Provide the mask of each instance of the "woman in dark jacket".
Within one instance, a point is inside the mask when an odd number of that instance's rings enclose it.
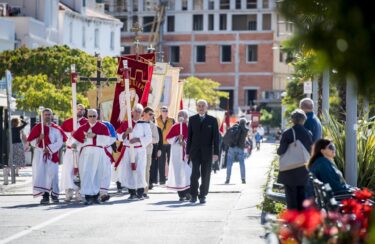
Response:
[[[343,194],[347,193],[351,187],[350,185],[346,184],[342,174],[337,167],[334,162],[335,153],[336,149],[332,141],[325,139],[319,139],[313,146],[312,156],[308,164],[308,169],[313,173],[316,178],[325,184],[328,182],[332,189],[335,194]]]
[[[278,182],[285,185],[284,186],[286,196],[287,206],[288,209],[294,209],[301,210],[303,209],[302,204],[305,199],[305,189],[308,179],[308,172],[305,165],[294,169],[279,172],[278,178]],[[311,151],[311,147],[313,143],[311,133],[303,127],[306,117],[305,113],[302,110],[298,109],[293,111],[291,116],[293,127],[288,129],[282,134],[279,147],[277,151],[277,155],[283,155],[287,151],[288,147],[294,140],[292,128],[295,132],[296,140],[300,141],[309,153]]]

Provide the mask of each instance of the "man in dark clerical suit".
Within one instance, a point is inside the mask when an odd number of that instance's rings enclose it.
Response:
[[[218,160],[219,146],[219,136],[218,123],[216,118],[207,114],[208,105],[205,100],[199,100],[197,103],[197,108],[198,114],[190,117],[188,125],[188,137],[186,150],[187,154],[186,156],[191,158],[192,164],[192,170],[190,191],[192,196],[191,201],[193,203],[197,202],[199,181],[200,176],[202,177],[199,197],[200,203],[205,203],[209,188],[211,170],[212,166],[212,161]]]

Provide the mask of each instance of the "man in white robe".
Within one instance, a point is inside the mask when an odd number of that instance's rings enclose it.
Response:
[[[112,155],[113,149],[112,147],[116,145],[113,143],[115,143],[117,139],[117,135],[115,130],[113,126],[110,122],[106,121],[102,121],[102,123],[106,125],[109,131],[110,135],[110,146],[105,147],[104,149],[107,156],[107,157],[104,158],[103,173],[100,189],[100,200],[103,202],[108,201],[110,198],[108,192],[110,185],[112,177],[112,163],[114,163],[114,159]]]
[[[186,156],[186,142],[188,135],[188,128],[187,124],[188,116],[187,112],[185,110],[181,110],[178,114],[178,119],[179,123],[173,125],[167,135],[166,138],[168,142],[171,146],[171,155],[169,165],[168,179],[166,183],[167,188],[177,191],[179,196],[179,201],[190,200],[191,197],[189,193],[191,172],[192,172],[191,168],[188,164]]]
[[[132,116],[134,129],[128,128],[128,122],[125,120],[117,130],[119,140],[123,141],[123,147],[120,156],[117,161],[115,167],[117,168],[119,176],[119,180],[123,186],[127,187],[130,195],[128,200],[137,200],[135,199],[143,200],[144,188],[148,185],[146,181],[145,175],[147,160],[146,148],[152,141],[152,133],[148,122],[139,120],[143,110],[142,105],[138,104],[133,108]],[[131,162],[131,149],[130,147],[131,143],[134,147],[135,162]],[[129,140],[129,134],[133,134]]]
[[[154,114],[154,113],[153,109],[149,107],[145,107],[144,111],[142,116],[143,120],[149,123],[152,134],[152,142],[148,145],[146,149],[147,153],[147,160],[145,176],[146,178],[146,182],[149,183],[150,179],[150,171],[152,160],[153,144],[158,143],[159,141],[159,134],[157,128],[157,127],[152,121]],[[147,186],[146,188],[145,186],[144,195],[143,193],[144,198],[149,198],[148,194],[149,186]]]
[[[42,114],[44,123],[43,130],[41,124],[41,122],[33,127],[27,139],[27,140],[34,148],[32,167],[33,177],[33,197],[44,196],[40,203],[43,204],[49,204],[49,196],[51,195],[52,200],[55,204],[59,202],[58,197],[59,193],[58,180],[58,166],[59,160],[58,153],[64,142],[67,138],[61,128],[52,122],[52,110],[47,108],[43,110]]]
[[[61,177],[61,187],[65,192],[65,201],[69,202],[72,200],[74,193],[76,200],[80,200],[79,189],[78,185],[74,183],[74,179],[77,174],[78,160],[78,153],[80,149],[74,150],[70,147],[73,141],[72,134],[74,132],[73,128],[73,118],[69,118],[62,123],[61,127],[65,133],[68,138],[66,145],[66,149],[63,157],[63,161]],[[77,122],[76,129],[83,125],[87,123],[88,120],[84,117],[85,113],[85,107],[81,104],[77,104]]]
[[[94,109],[88,109],[88,122],[79,128],[72,135],[74,139],[71,147],[76,149],[79,144],[81,147],[79,157],[79,173],[81,185],[80,194],[85,196],[84,204],[89,205],[95,203],[100,204],[98,199],[104,170],[104,163],[108,163],[104,160],[107,156],[104,149],[107,146],[111,145],[111,140],[108,128],[102,123],[97,120],[97,111]]]

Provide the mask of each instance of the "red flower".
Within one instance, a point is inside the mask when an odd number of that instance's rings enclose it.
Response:
[[[323,221],[323,216],[320,211],[314,208],[304,210],[301,214],[299,214],[295,221],[296,225],[302,228],[308,237],[309,236],[319,227],[319,226]]]
[[[362,204],[358,202],[354,199],[346,199],[342,201],[342,210],[344,214],[356,214],[356,215],[360,213],[362,208]]]
[[[369,188],[363,188],[363,190],[357,190],[355,193],[355,198],[359,200],[365,200],[370,199],[373,195],[373,193],[372,192],[367,189]]]
[[[281,219],[288,223],[293,223],[299,214],[300,213],[296,210],[287,210],[283,211],[280,215],[280,219]]]

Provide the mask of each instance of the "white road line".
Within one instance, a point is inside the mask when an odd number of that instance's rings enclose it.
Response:
[[[88,208],[80,208],[63,214],[54,218],[37,225],[30,228],[31,229],[24,230],[9,237],[5,239],[1,240],[0,239],[0,244],[4,244],[22,237],[26,235],[31,233],[33,231],[38,230],[56,222],[70,215],[81,211]]]

